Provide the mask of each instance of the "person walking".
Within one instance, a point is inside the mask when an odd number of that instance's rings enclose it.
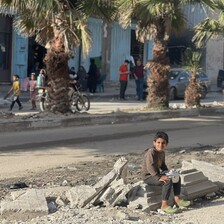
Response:
[[[178,212],[178,208],[175,208],[168,205],[168,200],[170,196],[172,189],[174,193],[174,200],[177,206],[178,207],[186,207],[190,206],[190,201],[185,201],[180,199],[181,185],[181,181],[180,177],[174,181],[171,177],[167,176],[168,170],[165,160],[165,154],[164,150],[165,150],[168,144],[169,140],[167,133],[163,132],[157,132],[154,138],[153,143],[153,147],[146,149],[143,161],[142,170],[141,169],[143,180],[146,184],[156,186],[162,186],[162,197],[161,210],[166,213],[170,214]]]
[[[135,79],[136,85],[136,90],[137,100],[142,101],[143,99],[143,90],[144,80],[145,72],[144,67],[140,59],[139,59],[136,61],[136,65],[134,69],[133,74]]]
[[[31,110],[35,110],[36,108],[36,97],[37,91],[36,86],[37,88],[37,83],[35,79],[35,73],[31,73],[30,81],[29,81],[28,85],[30,93],[30,98],[32,106]]]
[[[23,107],[20,101],[19,97],[21,93],[20,89],[19,76],[15,74],[14,76],[13,74],[13,83],[11,88],[7,94],[4,98],[5,99],[9,96],[11,92],[13,92],[12,99],[12,103],[11,103],[9,111],[11,111],[13,109],[15,102],[18,104],[19,108],[20,111]]]
[[[127,88],[128,78],[129,73],[130,75],[129,67],[128,69],[129,61],[127,60],[125,60],[123,64],[122,64],[119,69],[120,79],[119,77],[120,85],[120,100],[125,100],[125,92]]]

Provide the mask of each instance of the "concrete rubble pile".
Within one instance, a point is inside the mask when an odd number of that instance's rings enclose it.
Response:
[[[161,204],[161,187],[148,186],[141,181],[130,185],[126,180],[127,176],[127,168],[128,161],[123,157],[122,157],[116,161],[112,170],[93,186],[85,185],[76,186],[71,188],[67,187],[62,194],[58,193],[54,195],[54,201],[50,203],[47,202],[45,189],[30,189],[26,191],[11,192],[11,198],[7,198],[1,201],[1,214],[6,217],[8,216],[10,212],[21,213],[30,218],[35,216],[45,215],[49,213],[50,211],[49,205],[51,205],[51,211],[56,211],[58,207],[62,207],[67,205],[71,208],[89,208],[95,206],[111,207],[118,206],[126,206],[130,209],[139,209],[146,212],[158,209]],[[185,199],[189,199],[191,200],[217,191],[219,187],[207,178],[203,173],[203,172],[196,169],[191,166],[185,167],[188,162],[184,161],[183,170],[181,175],[182,183],[182,195]],[[173,195],[171,195],[170,202],[173,200]],[[54,204],[56,209],[52,208]]]
[[[185,161],[182,162],[182,168],[180,169],[185,170],[196,169],[201,172],[220,189],[224,189],[224,167],[215,165],[202,161],[200,161],[192,159],[191,162]]]

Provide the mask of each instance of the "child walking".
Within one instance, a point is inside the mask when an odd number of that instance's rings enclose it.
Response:
[[[32,106],[31,110],[35,110],[36,108],[36,97],[37,91],[36,89],[37,83],[35,79],[35,73],[31,73],[31,78],[30,76],[31,80],[30,78],[28,85],[30,93],[30,97],[32,105]]]
[[[11,103],[9,111],[11,111],[13,108],[16,101],[19,107],[19,111],[20,110],[24,107],[21,104],[20,99],[19,101],[20,92],[21,94],[20,89],[19,76],[15,74],[14,76],[13,74],[13,83],[11,88],[8,93],[5,97],[6,99],[8,95],[12,92],[13,92],[12,101],[12,103]]]
[[[162,186],[162,199],[161,210],[169,214],[176,213],[180,209],[169,206],[167,202],[169,198],[172,188],[174,192],[174,200],[178,208],[179,207],[187,207],[190,205],[190,201],[185,201],[180,199],[181,185],[181,179],[174,183],[171,178],[165,175],[164,173],[169,171],[165,162],[165,154],[164,150],[165,150],[167,146],[169,141],[168,136],[165,132],[157,132],[154,138],[153,143],[153,148],[146,149],[142,169],[142,174],[144,182],[149,185]]]

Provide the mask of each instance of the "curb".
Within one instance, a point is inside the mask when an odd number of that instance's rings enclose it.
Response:
[[[211,116],[219,116],[224,114],[224,107],[211,107],[213,108],[188,109],[169,110],[161,111],[141,111],[123,112],[123,111],[107,114],[98,115],[90,114],[73,114],[75,115],[63,118],[51,117],[53,118],[35,118],[39,116],[38,115],[31,118],[19,118],[14,121],[9,120],[11,119],[0,120],[0,132],[12,132],[24,130],[28,131],[30,130],[53,129],[53,128],[72,127],[84,126],[93,125],[102,125],[111,124],[130,123],[162,119],[169,119],[183,117],[188,117]]]

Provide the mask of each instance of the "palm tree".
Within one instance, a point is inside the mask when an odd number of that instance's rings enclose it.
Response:
[[[191,108],[197,106],[195,107],[200,107],[200,101],[202,94],[203,89],[202,88],[199,82],[197,81],[196,76],[197,74],[201,72],[200,61],[202,56],[202,52],[200,49],[198,50],[187,49],[185,52],[185,56],[184,65],[185,69],[190,72],[191,76],[190,77],[190,81],[185,91],[185,104],[187,108]]]
[[[222,0],[214,0],[215,12],[213,13],[213,17],[215,18],[208,17],[210,18],[207,18],[195,26],[195,35],[193,38],[194,43],[195,41],[196,46],[200,48],[205,47],[205,46],[207,42],[210,38],[214,38],[224,34],[224,1]]]
[[[137,23],[136,34],[139,41],[143,42],[152,39],[154,40],[153,52],[153,56],[152,60],[147,62],[146,67],[150,69],[150,75],[147,82],[148,86],[148,95],[147,99],[148,103],[148,107],[154,108],[163,107],[167,108],[169,105],[169,85],[168,78],[170,69],[169,60],[167,56],[167,43],[172,32],[180,32],[184,27],[186,21],[182,12],[181,7],[185,4],[192,3],[198,3],[209,7],[213,7],[213,0],[171,0],[167,1],[161,0],[156,1],[154,0],[116,0],[119,13],[118,15],[120,24],[125,28],[133,21]]]
[[[88,52],[91,46],[91,35],[87,27],[87,21],[90,16],[95,15],[99,18],[110,19],[112,9],[114,8],[112,4],[108,4],[103,0],[22,0],[0,0],[0,13],[7,14],[11,13],[15,16],[14,21],[14,26],[17,32],[26,37],[35,36],[35,41],[47,48],[47,53],[45,59],[50,85],[48,89],[49,99],[49,111],[65,113],[69,111],[68,86],[68,61],[71,56],[71,50],[81,45],[84,55],[88,54]]]

